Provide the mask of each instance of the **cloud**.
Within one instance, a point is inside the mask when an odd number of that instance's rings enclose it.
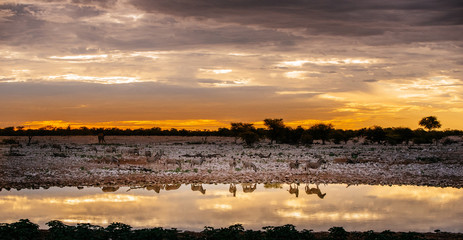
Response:
[[[186,18],[205,19],[211,19],[215,21],[251,26],[258,26],[277,29],[305,29],[307,35],[318,34],[323,34],[341,36],[367,36],[382,35],[387,32],[393,32],[405,29],[409,26],[436,26],[462,24],[462,19],[458,13],[462,6],[459,1],[441,1],[433,0],[424,2],[415,0],[378,2],[373,0],[351,1],[311,1],[293,0],[287,1],[231,0],[221,1],[207,0],[193,1],[177,0],[167,1],[135,0],[130,2],[139,9],[148,12],[157,12]]]

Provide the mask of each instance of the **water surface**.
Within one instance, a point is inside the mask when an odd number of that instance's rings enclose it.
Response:
[[[264,226],[278,226],[286,224],[293,224],[299,229],[312,229],[316,231],[325,231],[334,226],[342,226],[349,231],[383,230],[428,232],[436,229],[452,232],[463,232],[463,189],[408,186],[371,186],[367,185],[351,186],[338,184],[322,185],[317,189],[315,184],[302,184],[298,185],[278,184],[269,185],[257,184],[236,184],[236,193],[232,185],[174,185],[156,185],[135,189],[127,187],[87,188],[79,189],[72,187],[31,190],[1,190],[0,195],[0,222],[15,222],[22,218],[26,218],[46,229],[45,223],[51,220],[60,220],[67,224],[88,223],[105,226],[113,222],[123,222],[136,228],[151,227],[177,228],[183,230],[201,231],[205,226],[226,227],[240,222],[247,229],[260,229]]]

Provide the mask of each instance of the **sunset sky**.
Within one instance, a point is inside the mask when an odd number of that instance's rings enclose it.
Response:
[[[197,129],[229,127],[230,122],[252,122],[259,126],[264,118],[283,118],[287,125],[308,127],[318,122],[331,123],[337,128],[354,129],[373,126],[418,128],[418,122],[422,117],[434,115],[441,121],[443,128],[463,129],[463,4],[461,0],[403,0],[381,1],[373,0],[321,1],[287,0],[67,0],[26,0],[18,1],[2,0],[0,6],[0,127],[16,126],[37,127],[48,125],[78,127],[82,126],[148,128],[152,127]]]

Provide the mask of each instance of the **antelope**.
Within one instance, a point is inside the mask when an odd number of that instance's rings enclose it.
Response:
[[[290,169],[298,169],[300,164],[301,163],[297,160],[294,162],[290,162],[289,165]]]
[[[308,183],[305,188],[305,191],[308,195],[315,194],[321,199],[323,199],[325,197],[326,193],[324,193],[322,194],[320,189],[319,188],[318,184],[316,184],[316,188],[309,188],[309,187]]]
[[[95,151],[95,155],[96,154],[98,153],[98,149],[94,146],[90,148],[91,151]]]
[[[233,158],[233,160],[229,162],[230,167],[231,169],[235,169],[237,164],[236,160]]]
[[[177,164],[179,167],[180,169],[181,167],[181,162],[182,164],[181,160],[173,159],[166,159],[164,163],[164,164],[167,168],[169,164],[175,164],[173,165]]]
[[[204,159],[206,158],[202,157],[199,159],[195,159],[191,160],[190,167],[192,167],[194,165],[202,165],[202,163],[206,160]]]
[[[61,153],[62,149],[61,145],[57,144],[52,144],[52,148],[59,150]]]
[[[307,162],[305,167],[304,170],[316,169],[320,168],[321,165],[325,163],[326,163],[326,161],[322,159],[320,159],[316,162]]]
[[[134,155],[138,155],[139,157],[139,149],[137,148],[132,148],[134,149],[130,149],[126,152],[129,154]]]
[[[290,194],[295,194],[296,198],[298,197],[299,193],[298,185],[296,183],[294,189],[291,183],[290,185],[290,189],[288,190]]]
[[[206,193],[206,189],[203,188],[202,184],[191,184],[191,190],[194,191],[198,191],[202,193],[204,195]]]
[[[241,186],[242,184],[243,192],[246,193],[252,193],[255,189],[256,191],[257,185],[256,183],[255,183],[242,183]]]
[[[160,150],[160,151],[156,153],[153,157],[153,159],[149,159],[151,158],[147,157],[147,162],[158,162],[160,161],[162,156],[164,155],[163,150]],[[145,154],[146,156],[146,153]]]
[[[256,172],[257,172],[257,168],[255,164],[248,161],[243,161],[243,168],[251,168]]]
[[[147,150],[145,150],[145,157],[147,157],[147,159],[152,156],[152,155],[151,151]]]
[[[116,153],[117,151],[116,147],[109,147],[111,148],[106,148],[105,151],[107,153]]]

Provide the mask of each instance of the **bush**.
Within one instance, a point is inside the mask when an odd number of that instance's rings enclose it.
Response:
[[[330,239],[341,240],[343,240],[347,238],[348,234],[343,227],[333,227],[329,229],[329,233]]]

